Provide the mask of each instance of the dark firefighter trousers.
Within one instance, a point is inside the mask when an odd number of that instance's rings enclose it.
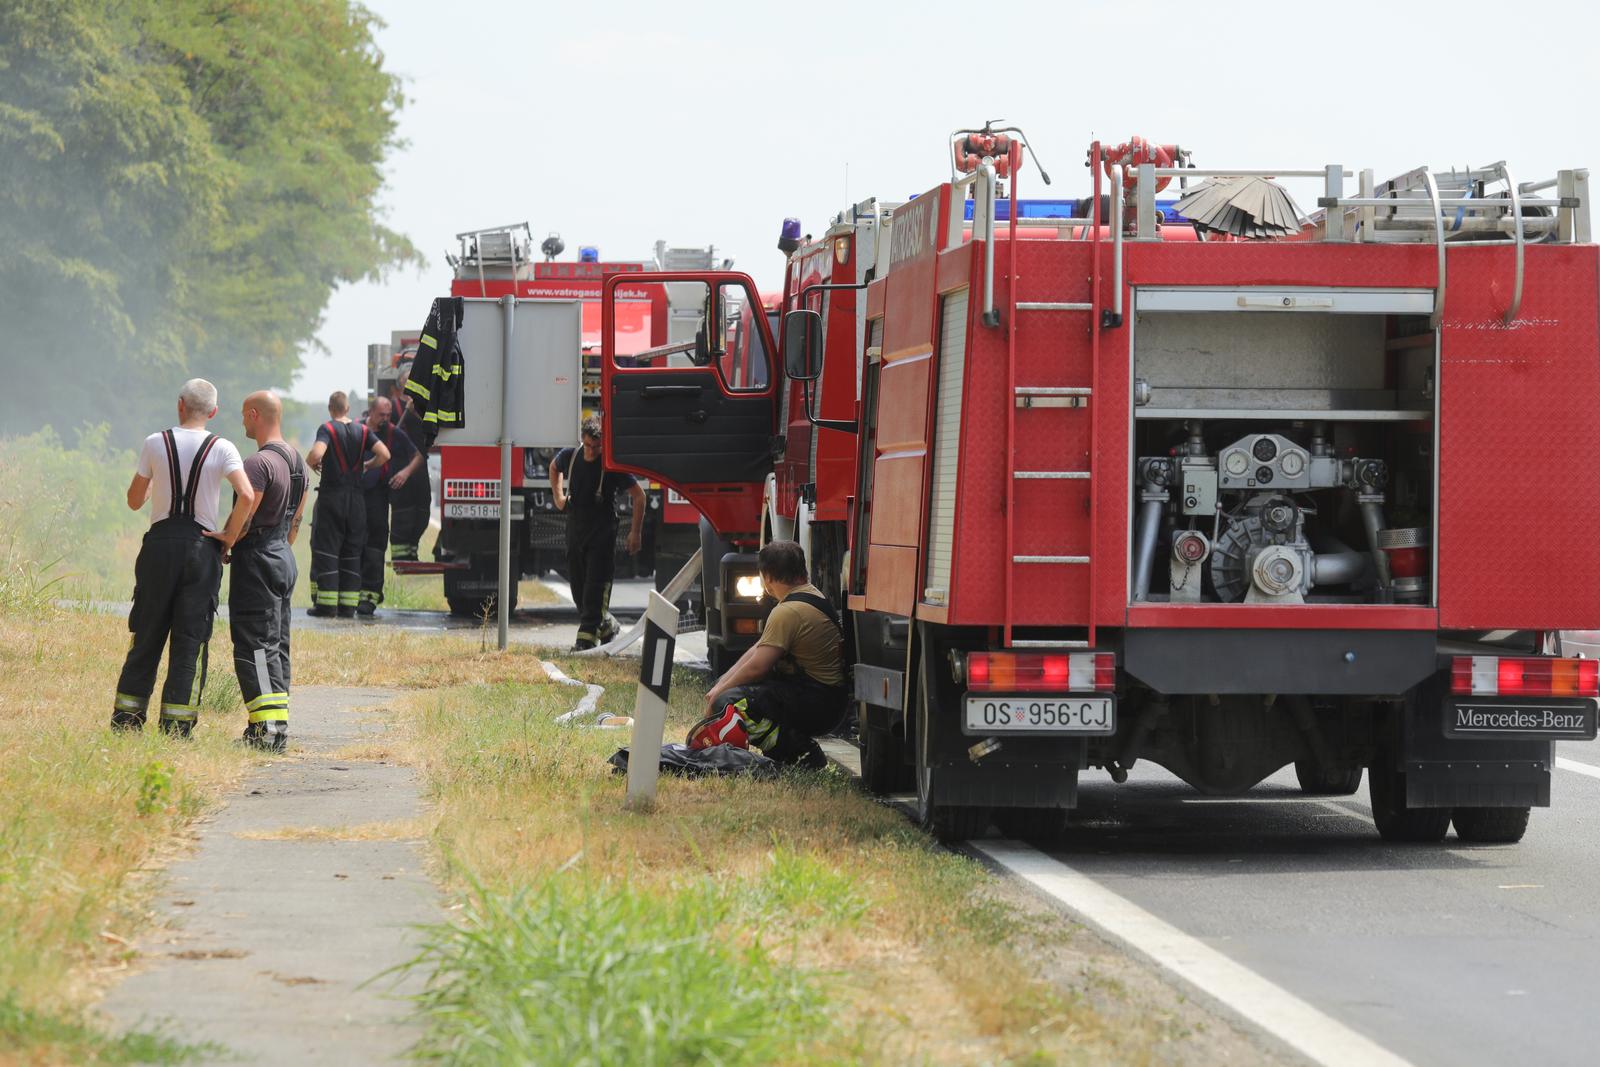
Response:
[[[609,606],[615,567],[615,544],[617,532],[615,523],[576,524],[569,517],[567,531],[566,565],[570,591],[579,612],[578,641],[593,641],[608,640],[611,635],[601,632],[609,618]]]
[[[820,759],[821,753],[813,738],[835,731],[844,719],[849,707],[848,693],[843,686],[827,686],[802,673],[793,675],[772,675],[760,682],[732,688],[718,698],[717,712],[733,705],[744,721],[750,743],[779,764],[799,763],[815,748]]]
[[[390,508],[391,492],[387,485],[381,484],[363,491],[367,534],[362,556],[360,602],[369,602],[375,606],[382,603],[385,578],[385,554],[389,544],[390,532]]]
[[[207,668],[208,644],[212,631],[222,572],[222,544],[203,535],[202,527],[188,516],[176,515],[155,523],[145,535],[135,566],[136,585],[128,624],[133,637],[117,686],[112,725],[133,728],[144,724],[162,654],[167,650],[168,664],[159,715],[162,729],[187,733],[197,719]]]
[[[278,531],[262,531],[243,538],[232,550],[230,581],[230,626],[237,679],[245,702],[251,734],[261,732],[259,724],[288,723],[290,682],[290,602],[299,573],[290,544]]]
[[[311,540],[313,596],[317,607],[338,608],[341,615],[353,615],[360,598],[362,558],[367,536],[367,525],[363,492],[356,484],[319,488],[313,514],[313,527]]]
[[[431,507],[431,490],[426,463],[422,463],[400,489],[391,492],[392,520],[388,531],[392,546],[391,558],[397,560],[414,560],[418,558],[419,543],[428,526]]]

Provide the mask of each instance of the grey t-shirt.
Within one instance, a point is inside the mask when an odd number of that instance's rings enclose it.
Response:
[[[244,461],[244,470],[260,499],[250,523],[250,529],[271,529],[282,523],[285,517],[291,486],[291,466],[274,442],[274,447],[263,447]]]

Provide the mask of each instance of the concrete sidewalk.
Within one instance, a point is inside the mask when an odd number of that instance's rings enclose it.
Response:
[[[421,979],[367,981],[415,954],[415,925],[444,919],[436,890],[424,874],[421,842],[381,827],[342,840],[305,836],[301,830],[398,824],[403,835],[422,812],[417,778],[410,769],[392,764],[332,759],[330,753],[351,744],[378,740],[385,727],[352,709],[380,705],[395,694],[376,689],[302,688],[293,692],[290,753],[250,775],[226,807],[201,825],[197,852],[170,868],[154,904],[169,929],[154,932],[138,944],[145,967],[111,992],[100,1008],[118,1028],[146,1027],[166,1019],[169,1034],[187,1042],[214,1042],[232,1054],[219,1062],[279,1064],[346,1064],[397,1061],[419,1033],[403,1021],[408,1005],[396,998],[415,991]]]

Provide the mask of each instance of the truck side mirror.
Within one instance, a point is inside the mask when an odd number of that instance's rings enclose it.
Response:
[[[819,312],[805,309],[789,311],[784,317],[783,351],[786,375],[792,380],[807,382],[820,378],[822,357],[822,339],[821,316]]]

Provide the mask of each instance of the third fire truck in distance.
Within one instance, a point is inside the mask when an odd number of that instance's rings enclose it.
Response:
[[[630,275],[647,271],[727,269],[733,261],[718,259],[714,248],[675,248],[658,241],[651,259],[603,262],[595,248],[581,247],[575,260],[560,260],[566,244],[555,234],[544,239],[536,256],[528,224],[459,233],[460,253],[449,258],[454,273],[451,296],[496,298],[513,293],[519,298],[581,301],[583,352],[574,354],[574,373],[581,373],[585,415],[600,410],[600,284],[606,274]],[[475,615],[492,605],[497,588],[499,457],[494,447],[439,444],[441,525],[433,563],[397,564],[396,570],[411,573],[442,571],[447,599],[453,613]],[[565,520],[551,500],[549,464],[555,449],[516,448],[513,457],[512,609],[515,605],[516,577],[565,570]],[[681,497],[652,482],[648,490],[643,552],[637,561],[625,554],[626,518],[619,522],[618,573],[625,576],[632,567],[656,571],[658,587],[673,577],[700,545],[699,514]],[[615,289],[618,352],[624,358],[647,348],[667,346],[695,328],[700,307],[681,307],[681,294],[660,286],[645,291],[623,285]],[[700,595],[697,589],[684,599],[684,606],[698,615]]]
[[[608,282],[604,314],[616,322],[620,288],[700,283],[706,314],[689,367],[627,366],[610,328],[603,338],[608,462],[675,486],[725,535],[752,540],[793,531],[809,540],[814,579],[848,611],[866,783],[879,790],[913,786],[922,822],[945,836],[1060,831],[1090,767],[1123,782],[1138,759],[1154,761],[1205,794],[1239,793],[1289,764],[1307,793],[1350,794],[1366,773],[1377,830],[1388,840],[1519,840],[1532,808],[1550,803],[1555,742],[1595,738],[1600,664],[1561,655],[1559,631],[1600,626],[1600,468],[1584,461],[1600,408],[1600,251],[1591,241],[1587,171],[1519,184],[1505,165],[1377,179],[1338,165],[1270,173],[1318,183],[1317,211],[1302,218],[1276,184],[1237,170],[1194,170],[1172,145],[1090,146],[1087,197],[1038,211],[1016,197],[1024,146],[1014,132],[980,129],[957,136],[951,177],[901,205],[862,204],[790,262],[779,354],[760,316],[749,321],[767,371],[729,374],[726,307],[757,299],[747,276],[724,272],[631,275]],[[1175,178],[1208,209],[1194,226],[1155,198]]]

